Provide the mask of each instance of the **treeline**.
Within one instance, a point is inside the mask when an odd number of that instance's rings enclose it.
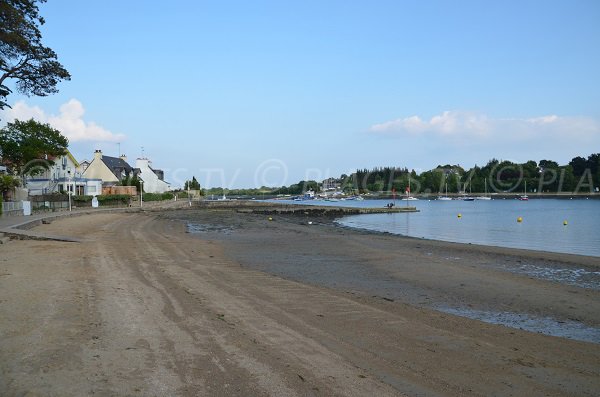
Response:
[[[589,193],[598,191],[600,186],[600,152],[586,157],[575,157],[566,165],[560,165],[553,160],[528,161],[524,163],[517,163],[492,159],[484,166],[475,166],[467,170],[458,165],[439,165],[434,169],[417,174],[414,170],[398,167],[382,167],[371,169],[361,169],[350,175],[342,175],[337,181],[338,189],[349,194],[358,193],[393,192],[403,193],[410,189],[411,193],[444,193],[447,189],[448,193],[474,193],[525,192],[574,192]],[[300,181],[289,186],[276,189],[271,193],[297,195],[311,189],[317,192],[321,191],[321,185],[315,181]]]
[[[202,195],[208,198],[215,197],[215,198],[224,196],[250,196],[258,198],[267,195],[272,195],[274,188],[266,187],[264,186],[260,188],[236,189],[226,189],[221,187],[217,187],[206,189],[202,189],[201,192]]]

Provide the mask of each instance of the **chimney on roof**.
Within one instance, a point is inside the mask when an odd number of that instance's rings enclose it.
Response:
[[[125,162],[127,162],[127,156],[125,154],[121,154],[120,156],[120,160],[121,159]]]
[[[102,158],[102,151],[100,150],[95,150],[94,156],[94,160],[95,159],[101,160]]]

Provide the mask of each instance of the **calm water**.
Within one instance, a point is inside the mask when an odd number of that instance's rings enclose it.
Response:
[[[418,207],[419,213],[393,214],[377,214],[350,216],[340,219],[338,223],[345,226],[398,234],[414,237],[457,242],[587,255],[600,257],[600,200],[575,199],[571,200],[547,199],[532,199],[527,201],[507,200],[476,201],[468,202],[455,200],[451,201],[420,200],[410,201],[409,205]],[[309,204],[372,207],[382,207],[390,200],[363,200],[365,201],[313,202],[301,202]],[[396,206],[404,206],[406,202],[396,201]],[[518,217],[522,217],[522,222],[517,222]],[[569,225],[562,225],[565,220]]]

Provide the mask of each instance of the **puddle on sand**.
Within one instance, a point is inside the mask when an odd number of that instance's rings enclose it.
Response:
[[[187,223],[187,231],[190,233],[199,233],[218,232],[226,234],[231,234],[234,230],[232,227],[220,225],[209,225],[205,224]]]
[[[436,307],[437,310],[447,313],[459,316],[482,321],[488,323],[502,325],[513,328],[554,336],[570,339],[600,344],[600,329],[587,326],[577,321],[559,321],[555,319],[547,317],[534,317],[527,314],[507,312],[501,312],[477,310],[462,308]]]
[[[596,290],[600,290],[600,271],[591,271],[584,269],[579,269],[557,268],[547,267],[530,264],[523,264],[519,266],[500,265],[502,269],[513,273],[524,274],[539,279],[566,284],[583,288]]]

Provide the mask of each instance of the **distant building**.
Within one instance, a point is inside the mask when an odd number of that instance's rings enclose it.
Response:
[[[103,155],[101,150],[96,150],[94,154],[94,158],[82,173],[83,178],[98,179],[102,180],[103,186],[113,186],[119,184],[120,181],[126,178],[136,176],[138,172],[127,163],[127,157],[123,155],[116,157],[107,156]]]
[[[323,180],[321,184],[322,185],[321,190],[324,191],[335,191],[340,189],[341,185],[340,181],[337,179],[333,178],[330,178]]]
[[[139,169],[139,177],[143,182],[143,188],[144,192],[151,193],[163,193],[171,190],[170,184],[164,181],[164,172],[161,170],[151,168],[151,161],[146,158],[138,158],[136,161],[136,169]]]

